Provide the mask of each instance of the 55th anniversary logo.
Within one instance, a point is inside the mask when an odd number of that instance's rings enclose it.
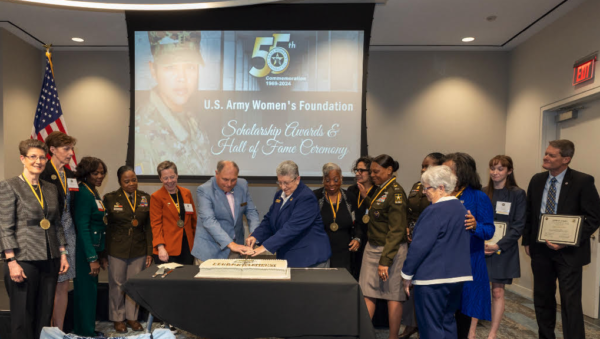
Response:
[[[256,37],[252,58],[258,58],[263,60],[264,66],[260,69],[253,66],[249,72],[252,76],[259,78],[267,77],[266,81],[266,85],[271,86],[291,86],[293,81],[305,81],[306,77],[291,77],[271,76],[267,78],[268,74],[277,75],[284,73],[288,68],[291,58],[288,49],[296,49],[295,42],[290,40],[290,34],[273,34],[273,37]],[[268,50],[261,49],[262,46],[269,46]],[[285,48],[287,42],[287,49]]]

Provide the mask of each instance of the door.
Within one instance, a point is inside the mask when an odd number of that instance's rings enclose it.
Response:
[[[579,110],[577,118],[558,123],[557,133],[559,138],[571,140],[575,145],[575,154],[569,167],[594,176],[596,188],[600,191],[600,156],[598,155],[600,142],[600,99],[596,100],[583,104],[584,108]],[[600,295],[600,269],[599,232],[597,230],[591,240],[591,263],[583,268],[583,311],[585,315],[597,319],[599,315]]]

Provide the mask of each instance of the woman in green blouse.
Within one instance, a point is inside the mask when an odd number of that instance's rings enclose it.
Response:
[[[79,190],[74,199],[74,221],[77,232],[76,249],[76,277],[74,281],[74,333],[78,335],[92,337],[96,336],[95,325],[98,276],[100,268],[107,269],[107,260],[104,253],[106,226],[107,221],[105,209],[101,198],[96,189],[101,185],[107,170],[105,163],[100,159],[92,157],[85,157],[80,160],[76,170],[76,177],[79,182]]]

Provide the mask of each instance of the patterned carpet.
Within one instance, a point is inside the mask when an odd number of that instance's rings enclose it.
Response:
[[[537,324],[535,320],[535,314],[533,310],[533,304],[531,300],[521,297],[506,290],[506,308],[497,339],[537,339]],[[600,321],[586,317],[586,338],[600,338]],[[486,339],[489,332],[490,322],[480,320],[477,331],[477,339]],[[101,331],[108,335],[116,336],[113,328],[113,324],[108,322],[102,322],[97,324],[97,330]],[[388,339],[389,330],[386,328],[375,328],[377,339]],[[180,331],[176,336],[177,339],[200,339],[201,337],[188,333],[184,331]],[[556,338],[563,338],[562,332],[560,311],[557,311],[557,325]],[[129,331],[128,335],[139,334],[139,333]],[[413,335],[412,338],[418,338],[418,335]],[[154,324],[153,329],[160,325]],[[143,323],[144,327],[147,324]]]

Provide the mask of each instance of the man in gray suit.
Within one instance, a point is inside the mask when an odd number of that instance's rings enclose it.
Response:
[[[198,221],[192,255],[201,261],[213,259],[238,258],[242,255],[254,254],[250,247],[244,246],[244,238],[243,215],[246,215],[251,234],[260,222],[258,213],[249,193],[247,180],[238,179],[239,169],[236,163],[232,161],[219,161],[214,177],[197,188]]]

